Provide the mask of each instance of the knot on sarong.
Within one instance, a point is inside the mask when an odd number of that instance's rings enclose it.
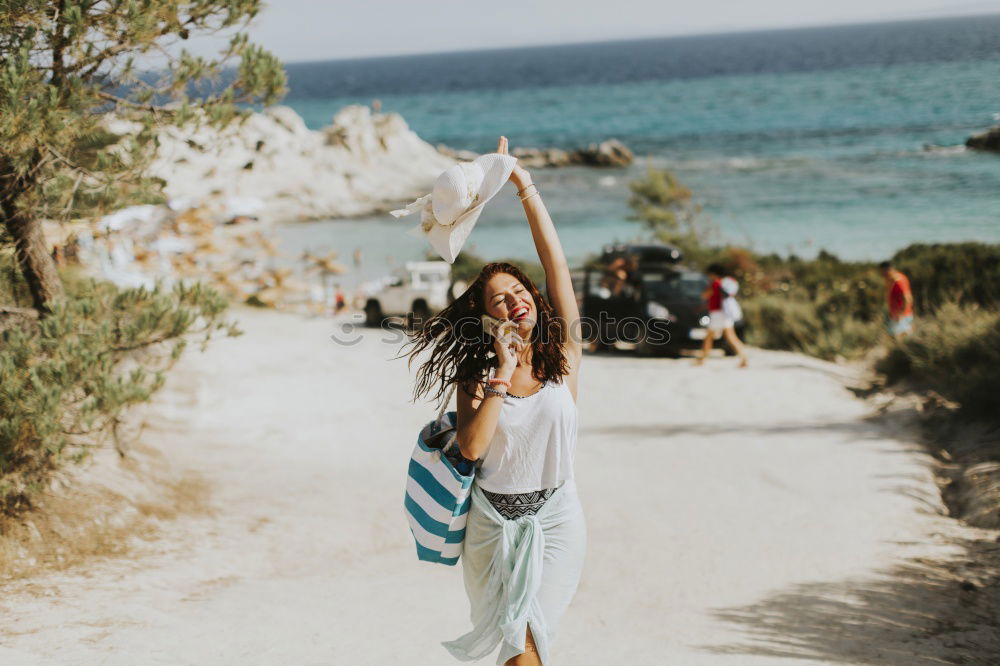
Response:
[[[541,580],[541,566],[544,552],[545,538],[542,526],[535,515],[503,521],[503,549],[502,584],[504,599],[504,614],[501,625],[504,643],[515,649],[517,654],[524,651],[528,620],[537,625],[540,613],[532,613]]]

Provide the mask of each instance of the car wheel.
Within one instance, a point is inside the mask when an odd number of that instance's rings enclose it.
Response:
[[[411,306],[411,310],[407,315],[407,330],[414,331],[420,329],[425,325],[430,318],[430,311],[427,305],[424,301],[418,301]]]
[[[634,351],[636,355],[640,357],[651,357],[655,355],[655,350],[648,342],[645,337],[644,337],[637,341]]]
[[[371,327],[380,327],[384,321],[384,317],[379,303],[375,300],[369,300],[365,306],[366,326]]]
[[[676,346],[670,346],[663,349],[663,355],[668,358],[675,359],[680,358],[682,354],[681,348]]]

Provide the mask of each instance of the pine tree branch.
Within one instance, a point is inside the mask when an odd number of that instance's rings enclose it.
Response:
[[[175,114],[176,111],[167,107],[153,104],[142,104],[116,96],[104,91],[98,91],[97,95],[104,100],[133,109],[147,111],[155,113]]]
[[[54,19],[55,26],[53,30],[52,66],[52,84],[58,88],[62,86],[65,65],[63,60],[64,50],[66,46],[65,23],[66,0],[60,0],[59,5],[56,9]]]
[[[121,353],[144,349],[150,346],[165,342],[177,336],[169,334],[165,334],[159,337],[148,339],[136,344],[119,346],[108,346],[108,352]]]
[[[126,32],[116,37],[107,36],[112,45],[93,55],[76,62],[68,69],[82,77],[87,78],[93,77],[105,62],[125,52],[136,49],[137,45]],[[212,27],[201,23],[217,12],[217,8],[206,7],[202,12],[190,14],[186,19],[178,24],[184,29],[191,27],[199,27],[202,34],[214,34],[233,27],[222,24]],[[159,40],[172,34],[178,34],[177,25],[166,23],[150,38],[150,43],[155,47],[159,47]],[[118,7],[110,9],[108,14],[113,15],[117,13]],[[244,25],[249,24],[249,17],[244,21]],[[82,66],[88,69],[81,70]]]
[[[69,70],[75,73],[80,77],[86,79],[92,78],[107,61],[125,52],[136,49],[136,45],[128,41],[124,40],[124,36],[112,46],[106,48],[94,55],[82,59],[74,64]],[[88,67],[85,69],[80,69],[83,67]],[[89,67],[86,63],[90,63]]]
[[[70,169],[79,173],[98,179],[96,173],[81,167],[62,155],[54,148],[50,145],[46,144],[45,147],[52,155]]]
[[[67,203],[62,212],[64,216],[68,214],[72,208],[75,197],[79,187],[84,177],[84,173],[80,171],[77,176],[72,189],[68,197]]]

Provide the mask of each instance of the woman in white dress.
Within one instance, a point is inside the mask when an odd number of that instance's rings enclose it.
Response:
[[[560,620],[575,593],[581,575],[586,543],[586,528],[573,477],[577,427],[576,397],[582,348],[579,338],[580,316],[567,262],[553,223],[528,172],[517,165],[509,176],[523,205],[546,278],[548,300],[519,268],[503,261],[485,265],[471,287],[417,333],[409,361],[428,348],[432,356],[418,370],[415,398],[432,391],[436,384],[438,399],[457,382],[457,449],[466,462],[474,460],[477,468],[462,554],[463,578],[471,606],[472,630],[444,645],[454,657],[465,661],[478,660],[500,647],[497,663],[509,666],[550,665],[550,647]],[[517,333],[509,338],[486,333],[481,318],[485,313]],[[501,137],[497,152],[507,154],[507,140]]]

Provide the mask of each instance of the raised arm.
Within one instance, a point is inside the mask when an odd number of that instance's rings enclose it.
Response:
[[[537,252],[546,276],[547,296],[557,314],[565,323],[562,343],[570,368],[570,374],[567,380],[572,393],[576,397],[577,374],[582,356],[582,350],[580,314],[567,261],[553,222],[529,173],[520,166],[515,166],[510,178],[520,194]],[[501,137],[497,153],[506,154],[508,150],[507,137]]]

